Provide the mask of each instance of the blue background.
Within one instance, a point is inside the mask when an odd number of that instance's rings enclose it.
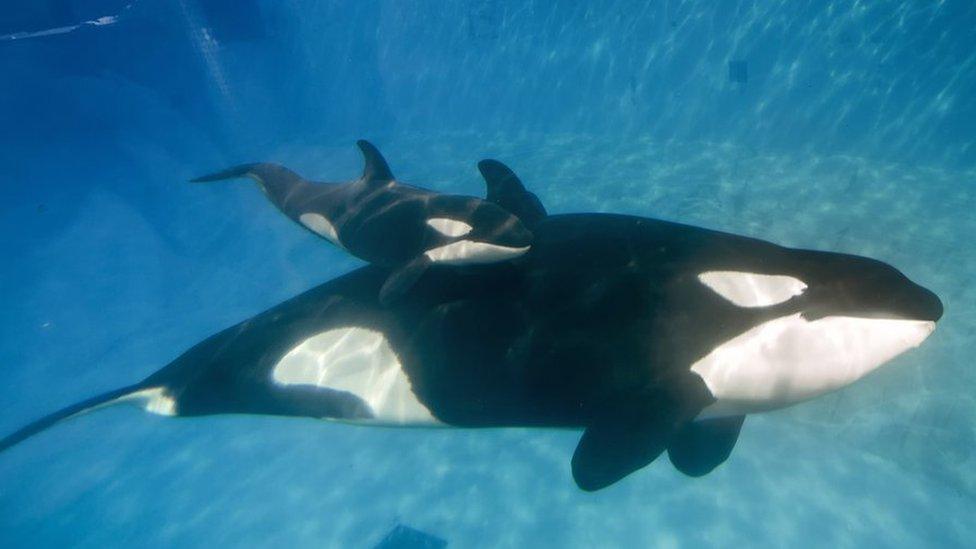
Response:
[[[970,236],[976,233],[976,5],[971,2],[717,2],[385,1],[53,1],[11,1],[0,18],[0,343],[0,434],[65,405],[143,378],[204,337],[359,265],[357,261],[309,236],[274,211],[250,184],[194,186],[187,179],[241,161],[274,160],[316,179],[348,179],[361,170],[353,140],[366,137],[378,144],[401,179],[444,191],[481,194],[476,161],[494,156],[512,165],[552,212],[611,211],[669,219],[767,238],[783,244],[858,253],[888,261],[943,297],[948,312],[931,340],[850,389],[787,410],[749,418],[732,459],[712,475],[692,481],[659,462],[605,491],[587,495],[573,486],[568,466],[577,433],[527,430],[449,431],[365,429],[305,420],[245,417],[170,420],[120,406],[65,423],[0,455],[0,546],[272,546],[371,546],[398,522],[436,534],[454,546],[629,546],[964,545],[976,536],[976,377],[971,362],[976,349],[976,254]],[[747,63],[747,82],[729,77],[732,61]],[[112,15],[115,23],[66,27]]]

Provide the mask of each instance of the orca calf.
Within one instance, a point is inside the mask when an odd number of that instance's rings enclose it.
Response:
[[[206,182],[247,176],[255,180],[271,202],[287,216],[312,232],[368,262],[394,268],[380,292],[382,302],[387,302],[407,291],[432,264],[457,265],[485,264],[508,260],[524,254],[531,246],[532,234],[515,214],[496,204],[494,200],[432,192],[396,181],[385,160],[376,148],[367,141],[357,141],[364,157],[365,167],[360,179],[345,183],[312,183],[283,166],[265,163],[240,165],[221,172],[197,178],[193,182]],[[499,179],[498,200],[505,202],[512,186],[498,169],[489,174]]]
[[[58,411],[0,440],[0,451],[62,420],[116,402],[137,402],[153,413],[184,417],[217,414],[265,414],[317,418],[366,425],[465,427],[543,427],[584,430],[571,462],[573,478],[582,490],[598,490],[649,464],[665,451],[675,468],[692,477],[709,473],[731,454],[746,415],[789,406],[847,386],[891,359],[921,344],[933,331],[944,310],[938,297],[883,262],[852,255],[786,248],[761,240],[659,220],[608,214],[545,215],[537,199],[509,177],[503,165],[487,163],[489,195],[513,211],[534,211],[532,248],[518,261],[492,264],[476,270],[431,269],[404,298],[386,307],[376,297],[391,271],[382,265],[369,265],[324,284],[204,340],[143,381]]]

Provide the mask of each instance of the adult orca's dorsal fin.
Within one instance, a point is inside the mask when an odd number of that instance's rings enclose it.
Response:
[[[509,211],[521,220],[525,225],[530,227],[546,217],[547,213],[541,202],[535,194],[527,191],[518,176],[507,166],[501,162],[493,159],[486,159],[478,162],[478,168],[485,180],[487,189],[486,198],[490,201]]]
[[[387,182],[393,180],[394,177],[385,159],[375,146],[366,140],[358,140],[357,145],[363,154],[364,160],[364,167],[362,179],[368,182]]]

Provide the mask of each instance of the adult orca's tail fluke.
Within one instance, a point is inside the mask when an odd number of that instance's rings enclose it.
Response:
[[[60,422],[86,413],[107,406],[135,399],[148,401],[156,396],[155,392],[162,396],[162,390],[148,388],[141,384],[137,384],[108,392],[69,406],[41,418],[33,422],[0,440],[0,452],[4,451],[18,443]]]

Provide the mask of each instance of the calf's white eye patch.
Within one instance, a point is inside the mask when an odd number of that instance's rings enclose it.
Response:
[[[708,271],[698,275],[699,281],[732,303],[740,307],[764,307],[779,304],[803,293],[807,286],[802,280],[786,275],[773,275],[733,271]]]
[[[450,237],[460,237],[469,233],[473,230],[472,226],[465,222],[448,218],[431,218],[427,220],[427,224],[434,229],[444,235]]]

